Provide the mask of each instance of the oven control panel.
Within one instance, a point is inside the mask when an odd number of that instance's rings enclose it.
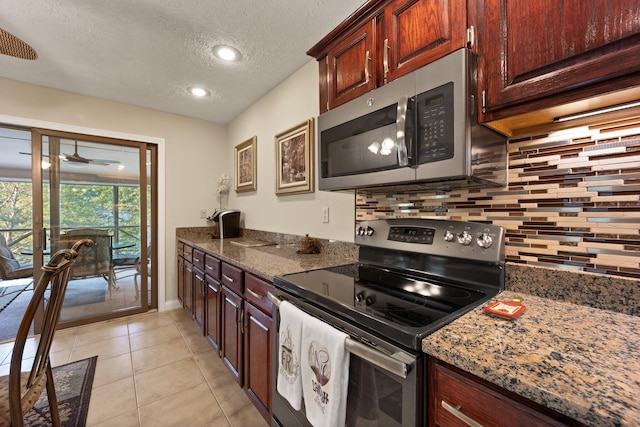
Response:
[[[388,235],[388,240],[404,242],[424,244],[433,244],[435,235],[435,229],[420,227],[396,226],[391,226]]]
[[[356,229],[355,243],[361,246],[367,246],[445,256],[474,259],[482,261],[499,262],[504,256],[504,228],[490,224],[447,220],[423,219],[411,218],[409,219],[393,219],[362,221],[357,224]]]

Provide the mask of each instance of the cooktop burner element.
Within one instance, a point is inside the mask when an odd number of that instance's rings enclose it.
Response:
[[[292,274],[274,279],[274,285],[281,290],[368,330],[373,334],[418,351],[421,340],[425,336],[497,294],[503,288],[504,274],[503,230],[499,227],[475,223],[429,220],[396,220],[363,221],[356,230],[356,242],[359,246],[359,263]]]

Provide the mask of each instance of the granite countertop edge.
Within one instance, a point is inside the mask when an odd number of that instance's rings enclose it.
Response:
[[[425,353],[548,408],[590,426],[640,425],[640,356],[640,317],[532,296],[505,291],[496,296],[495,300],[511,300],[516,296],[523,296],[526,310],[518,319],[510,320],[486,314],[480,306],[425,338],[421,345]]]
[[[191,239],[178,237],[177,240],[218,258],[223,261],[240,268],[252,274],[272,282],[274,277],[311,270],[349,264],[357,261],[357,259],[341,254],[324,253],[302,254],[298,252],[298,247],[294,244],[276,244],[264,246],[244,247],[230,243],[236,240],[242,241],[243,237],[222,240],[208,238],[191,240]]]

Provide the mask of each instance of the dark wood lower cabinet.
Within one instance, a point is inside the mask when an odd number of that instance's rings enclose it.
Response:
[[[245,306],[244,317],[245,326],[244,345],[244,361],[245,377],[244,388],[251,400],[266,420],[270,420],[272,374],[270,369],[272,360],[271,351],[272,318],[247,302]]]
[[[219,282],[207,275],[205,276],[206,284],[206,311],[205,334],[208,340],[217,352],[220,354],[220,337],[221,335],[220,322],[221,310],[220,312],[221,296],[221,287]]]
[[[201,330],[205,330],[204,326],[205,312],[205,296],[206,292],[205,287],[205,276],[203,271],[194,267],[193,274],[193,299],[194,303],[193,312],[193,316],[194,320]]]
[[[191,316],[221,358],[229,371],[267,422],[271,424],[271,387],[272,381],[271,364],[272,304],[267,297],[267,293],[272,287],[272,283],[218,259],[186,244],[178,243],[178,292],[184,308]]]
[[[430,421],[429,426],[452,427],[474,425],[494,426],[498,427],[523,426],[539,427],[582,426],[578,422],[507,391],[465,372],[432,358],[429,366],[430,378]]]
[[[184,259],[180,254],[177,259],[177,279],[178,277],[177,286],[177,293],[179,301],[183,303],[184,297],[183,298],[184,288]]]
[[[192,317],[193,315],[193,265],[185,259],[184,264],[183,275],[184,287],[183,302],[183,306]]]
[[[242,356],[243,352],[242,319],[243,299],[225,286],[222,286],[222,338],[221,349],[223,361],[241,387],[243,383],[243,373]]]

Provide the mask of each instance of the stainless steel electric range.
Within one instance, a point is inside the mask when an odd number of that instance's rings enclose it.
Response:
[[[350,335],[345,345],[350,354],[350,372],[347,405],[347,425],[410,426],[424,425],[426,421],[426,359],[421,351],[421,342],[424,337],[493,297],[504,288],[504,232],[501,227],[480,223],[423,219],[391,219],[361,222],[357,225],[355,241],[359,248],[359,263],[286,275],[274,279],[275,290],[269,295],[275,303],[285,300]],[[278,394],[274,380],[273,391],[273,426],[309,426],[303,410],[296,411]],[[274,337],[274,371],[277,367],[278,333]],[[277,331],[278,313],[275,309],[274,322]]]

